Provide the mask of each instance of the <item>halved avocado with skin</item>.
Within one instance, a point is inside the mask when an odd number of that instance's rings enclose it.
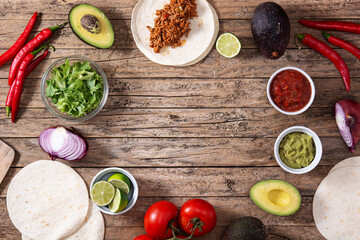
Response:
[[[109,20],[103,12],[97,8],[91,5],[87,4],[79,4],[74,7],[70,10],[69,17],[69,22],[71,27],[73,31],[81,40],[90,45],[99,48],[109,48],[113,45],[114,39],[114,32],[111,24]]]
[[[293,214],[300,208],[301,202],[301,196],[298,190],[294,186],[287,182],[280,180],[263,180],[265,181],[260,181],[253,186],[250,191],[250,197],[255,204],[265,211],[272,214],[281,216],[285,216]]]

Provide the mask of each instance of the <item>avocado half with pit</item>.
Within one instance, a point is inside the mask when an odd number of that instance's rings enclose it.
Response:
[[[70,10],[69,17],[69,22],[71,27],[73,31],[81,40],[90,45],[95,47],[104,49],[109,48],[113,45],[114,39],[114,32],[111,24],[109,20],[103,12],[97,8],[91,5],[87,4],[79,4],[74,7]]]
[[[301,202],[301,196],[298,190],[294,186],[287,182],[280,180],[265,180],[257,183],[251,188],[250,193],[250,197],[255,204],[262,209],[267,212],[272,214],[281,216],[285,216],[293,214],[300,208]]]

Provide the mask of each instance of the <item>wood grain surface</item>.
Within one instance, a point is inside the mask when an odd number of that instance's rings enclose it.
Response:
[[[143,226],[143,216],[150,205],[160,200],[170,200],[179,207],[189,198],[203,198],[215,206],[218,216],[218,224],[212,233],[198,240],[220,240],[227,226],[237,218],[249,215],[257,217],[265,223],[272,240],[281,235],[291,239],[323,239],[314,224],[312,214],[312,199],[317,187],[333,165],[345,158],[356,155],[349,153],[339,134],[333,115],[334,103],[345,98],[360,100],[360,62],[351,54],[332,45],[347,62],[352,80],[352,91],[346,92],[340,74],[329,60],[305,46],[298,50],[292,39],[284,56],[277,60],[268,60],[260,54],[252,37],[250,24],[253,9],[264,1],[256,0],[209,0],[216,10],[220,20],[220,33],[231,32],[237,35],[243,44],[239,55],[232,59],[224,59],[213,49],[207,57],[196,65],[184,68],[166,67],[152,63],[137,49],[130,32],[131,11],[137,0],[108,0],[104,1],[86,0],[105,12],[112,23],[116,35],[114,46],[107,50],[95,49],[79,40],[67,26],[51,40],[57,50],[26,79],[18,122],[14,125],[5,115],[5,108],[0,108],[0,138],[15,150],[15,159],[0,188],[0,239],[20,239],[20,234],[10,221],[6,208],[6,191],[13,176],[23,167],[34,161],[49,158],[38,145],[38,135],[47,127],[60,124],[75,127],[89,139],[90,152],[81,162],[62,162],[71,166],[82,176],[88,185],[97,172],[107,167],[123,167],[132,173],[137,180],[140,188],[138,201],[133,209],[124,215],[116,216],[105,215],[106,229],[105,239],[132,240],[135,236],[145,233]],[[103,110],[94,118],[85,122],[71,124],[56,118],[45,108],[41,99],[40,84],[43,73],[57,59],[71,55],[86,56],[97,62],[106,73],[110,88],[107,102]],[[31,35],[37,34],[41,29],[67,21],[69,10],[82,0],[2,0],[0,6],[0,54],[10,47],[21,33],[35,10],[42,13]],[[284,172],[277,164],[273,155],[273,146],[278,135],[285,129],[295,125],[310,127],[319,135],[323,145],[323,156],[318,167],[308,174],[296,175]],[[287,66],[300,67],[313,78],[316,90],[315,100],[310,109],[304,113],[296,116],[282,115],[273,108],[267,100],[266,89],[268,78],[278,69]],[[322,40],[321,31],[305,28],[296,22],[300,19],[341,19],[360,23],[360,1],[326,0],[322,1],[308,0],[276,0],[287,11],[291,24],[291,35],[308,32]],[[303,198],[301,209],[295,215],[284,217],[274,216],[259,209],[249,198],[249,188],[258,181],[266,179],[281,179],[289,182],[298,188]],[[8,91],[7,80],[10,62],[0,68],[0,102],[4,102]],[[332,32],[360,47],[360,35]]]

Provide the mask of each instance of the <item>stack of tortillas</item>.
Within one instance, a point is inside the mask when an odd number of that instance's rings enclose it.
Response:
[[[353,240],[360,239],[360,157],[354,157],[343,160],[332,168],[327,177],[325,177],[319,186],[315,194],[313,202],[313,215],[315,223],[318,229],[325,238],[331,240],[344,240],[349,239]]]
[[[219,31],[219,21],[215,9],[205,0],[196,0],[197,7],[196,9],[198,17],[189,20],[191,30],[186,38],[184,36],[182,46],[174,48],[168,47],[161,50],[160,53],[155,53],[153,48],[150,47],[150,32],[147,27],[148,26],[153,27],[156,16],[156,10],[163,9],[165,5],[169,3],[169,0],[139,0],[133,9],[131,21],[131,28],[134,40],[140,51],[148,58],[152,61],[162,65],[179,66],[187,66],[195,64],[207,56],[214,45]]]
[[[99,240],[104,239],[104,221],[101,213],[92,203],[89,199],[87,188],[82,178],[70,167],[57,161],[40,160],[28,165],[19,171],[10,184],[7,194],[7,207],[10,218],[14,225],[22,234],[22,239],[27,239],[40,240],[45,239],[49,240],[56,239],[76,239]]]

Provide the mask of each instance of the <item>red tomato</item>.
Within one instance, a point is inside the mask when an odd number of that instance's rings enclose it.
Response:
[[[153,240],[155,239],[146,234],[144,234],[139,236],[138,236],[132,240]]]
[[[172,225],[176,227],[177,225],[176,221],[178,209],[174,204],[168,201],[160,201],[150,206],[145,215],[144,220],[144,228],[148,235],[154,238],[159,239],[163,239],[168,238],[172,236],[172,230],[168,227],[172,220],[173,221]]]
[[[192,199],[183,204],[180,210],[179,215],[178,221],[180,226],[186,233],[190,235],[193,229],[194,225],[198,224],[203,226],[197,227],[195,226],[196,230],[194,232],[193,236],[201,236],[211,231],[215,227],[217,219],[216,213],[214,208],[211,204],[204,200],[200,199]]]

